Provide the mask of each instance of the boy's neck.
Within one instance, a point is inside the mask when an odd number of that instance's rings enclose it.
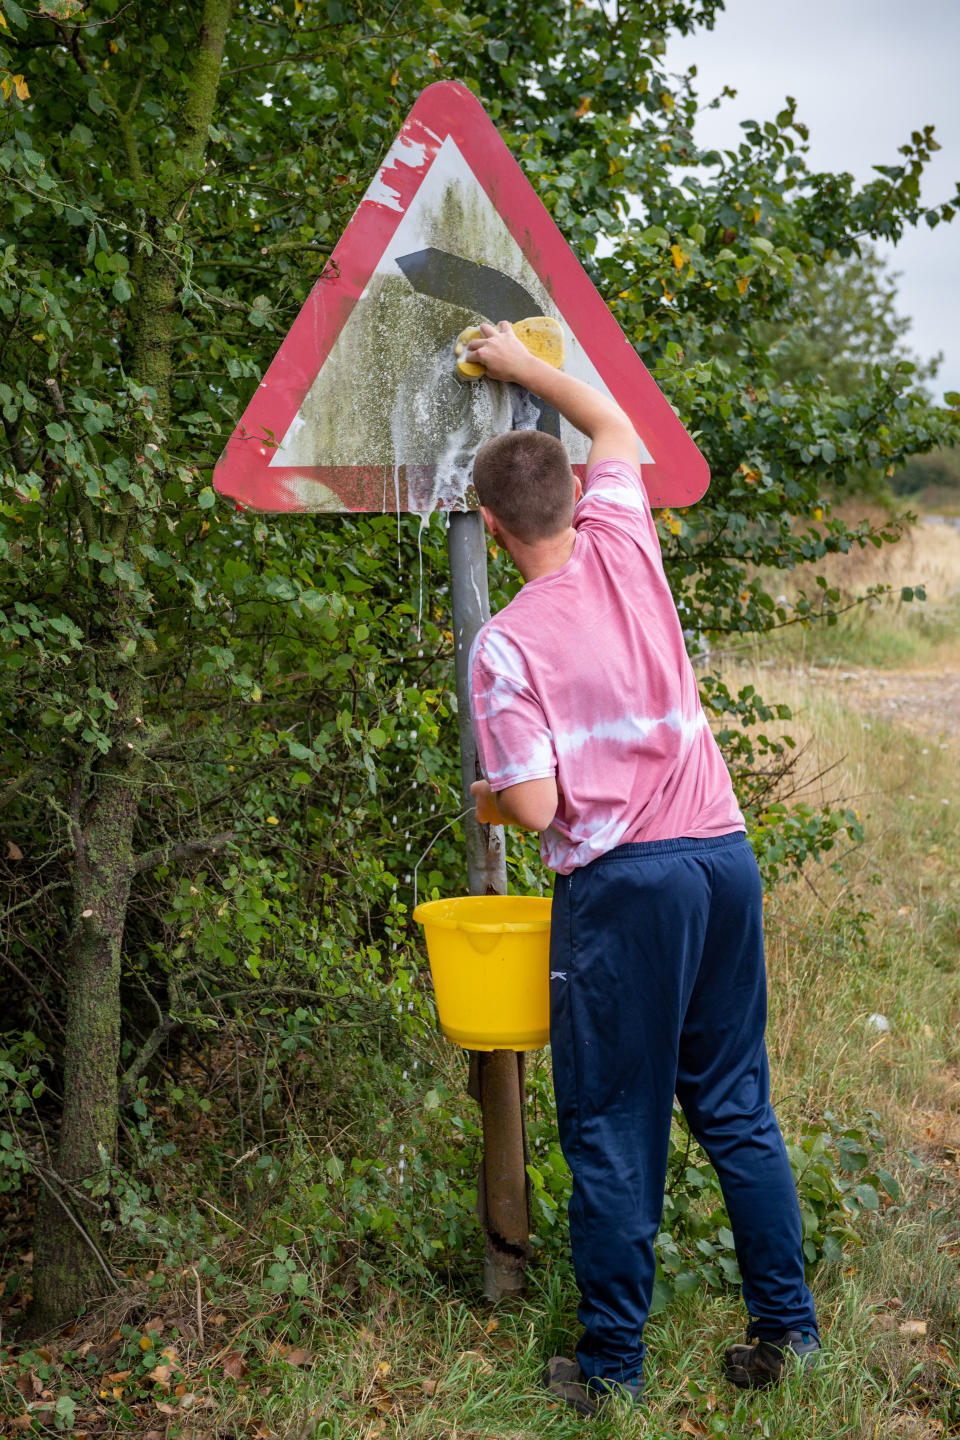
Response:
[[[553,573],[563,567],[572,555],[576,538],[576,530],[572,527],[558,534],[529,545],[511,536],[508,544],[506,537],[501,537],[524,581],[534,580]]]

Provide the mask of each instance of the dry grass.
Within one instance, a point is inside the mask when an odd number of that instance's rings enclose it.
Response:
[[[871,545],[791,571],[766,571],[763,578],[770,592],[791,604],[801,590],[812,595],[818,575],[839,592],[841,609],[873,586],[890,586],[889,593],[845,610],[837,624],[787,625],[762,641],[762,656],[767,662],[883,667],[910,666],[934,659],[960,665],[960,530],[948,523],[924,519],[905,529],[901,540],[878,549]],[[851,525],[864,518],[877,524],[890,519],[882,510],[848,506],[837,512]],[[923,587],[927,600],[904,602],[901,592]],[[757,655],[757,648],[730,650],[730,655]]]
[[[845,668],[822,655],[810,655],[756,652],[728,661],[726,677],[731,686],[754,684],[767,700],[789,704],[794,718],[782,726],[803,748],[796,798],[858,809],[866,832],[864,844],[844,857],[842,879],[827,865],[809,868],[802,881],[781,887],[769,900],[767,931],[771,980],[770,1046],[775,1088],[797,1116],[855,1104],[876,1109],[901,1145],[928,1143],[947,1155],[960,1134],[960,1048],[956,1039],[960,1013],[960,878],[954,860],[960,839],[960,636],[955,625],[939,638],[920,643],[899,606],[885,605],[863,618],[865,633],[897,632],[908,648],[898,669]],[[943,525],[916,526],[902,546],[853,558],[858,588],[884,579],[898,585],[924,578],[933,602],[956,616],[960,581],[960,533]],[[877,1015],[890,1022],[890,1030],[878,1029]]]
[[[905,524],[900,540],[878,549],[872,545],[856,547],[847,554],[834,554],[783,576],[782,591],[789,596],[800,585],[809,590],[812,578],[820,574],[847,599],[874,584],[887,584],[898,590],[903,586],[923,585],[932,604],[942,604],[955,597],[960,580],[960,530],[949,523],[921,516],[916,524]],[[837,507],[833,513],[852,527],[865,519],[878,528],[897,524],[897,514],[879,506],[848,502]]]

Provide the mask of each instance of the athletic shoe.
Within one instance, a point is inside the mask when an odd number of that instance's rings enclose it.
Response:
[[[620,1401],[633,1405],[639,1404],[643,1388],[642,1379],[626,1382],[598,1377],[588,1380],[577,1361],[554,1355],[548,1362],[544,1369],[542,1378],[544,1389],[580,1414],[587,1416],[595,1416],[599,1409]]]
[[[755,1343],[731,1345],[725,1352],[724,1377],[740,1388],[764,1388],[782,1381],[786,1364],[793,1364],[792,1356],[801,1369],[805,1370],[816,1364],[821,1348],[815,1333],[811,1331],[790,1329],[774,1339],[758,1339]]]

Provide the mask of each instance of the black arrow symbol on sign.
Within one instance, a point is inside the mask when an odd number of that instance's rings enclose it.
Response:
[[[539,304],[523,285],[491,267],[472,262],[433,246],[396,258],[396,263],[415,291],[459,308],[475,310],[482,314],[512,323],[539,313]],[[537,429],[560,438],[560,417],[555,408],[531,396],[538,411]]]

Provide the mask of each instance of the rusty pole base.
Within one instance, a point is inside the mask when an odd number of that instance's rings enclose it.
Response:
[[[526,1264],[530,1255],[528,1185],[526,1167],[528,1159],[525,1125],[525,1055],[521,1052],[499,1050],[491,1052],[472,1052],[469,1093],[481,1106],[484,1147],[484,1156],[478,1180],[478,1215],[486,1237],[482,1293],[491,1302],[524,1292]]]
[[[487,1235],[487,1252],[484,1257],[482,1279],[482,1292],[485,1300],[494,1303],[512,1296],[521,1296],[525,1293],[526,1259],[520,1256],[509,1256],[493,1246]]]

